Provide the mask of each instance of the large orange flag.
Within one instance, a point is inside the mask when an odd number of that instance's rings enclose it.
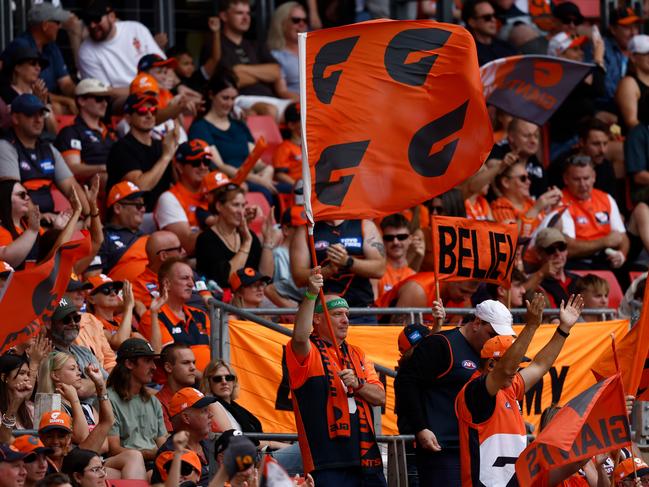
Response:
[[[618,361],[625,392],[641,400],[649,400],[649,370],[647,362],[649,351],[649,286],[647,286],[644,293],[642,311],[639,319],[633,328],[616,344]],[[613,375],[617,370],[612,350],[606,350],[596,361],[592,370],[598,380]]]
[[[0,314],[3,318],[0,334],[0,354],[8,348],[27,339],[39,326],[38,319],[50,317],[68,284],[73,266],[76,261],[90,253],[91,245],[89,233],[85,232],[83,238],[64,243],[49,260],[25,270],[13,272],[5,285],[0,302]]]
[[[400,21],[378,20],[301,34],[299,38],[303,145],[303,170],[305,198],[308,220],[373,218],[400,211],[418,204],[452,188],[474,173],[482,164],[492,147],[492,135],[481,83],[474,39],[460,26],[429,21]]]
[[[433,252],[435,256],[434,267],[437,279],[453,281],[464,280],[475,280],[500,284],[509,284],[517,247],[518,232],[517,225],[473,220],[465,218],[435,216],[432,220],[432,238]]]
[[[615,375],[594,385],[570,401],[562,408],[537,437],[521,454],[516,462],[516,472],[520,486],[534,486],[549,485],[548,478],[550,471],[559,467],[623,447],[631,445],[631,438],[620,374]]]

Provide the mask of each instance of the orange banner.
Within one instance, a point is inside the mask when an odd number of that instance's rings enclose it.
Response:
[[[439,280],[457,281],[462,280],[475,280],[500,284],[509,284],[517,247],[518,230],[516,225],[481,221],[452,217],[434,216],[432,220],[432,238],[435,272]]]
[[[25,341],[39,326],[36,320],[51,316],[68,284],[74,263],[83,257],[89,255],[91,244],[89,235],[85,230],[83,238],[65,243],[55,252],[53,257],[42,263],[22,271],[13,272],[5,285],[0,301],[0,314],[3,318],[2,331],[0,335],[0,354],[15,344]]]
[[[289,337],[247,321],[229,320],[231,361],[239,376],[241,392],[238,402],[251,411],[260,419],[266,432],[296,432],[283,351]],[[623,336],[628,328],[628,320],[591,323],[579,323],[573,327],[560,355],[548,374],[532,389],[527,393],[522,405],[523,414],[526,421],[538,426],[541,411],[553,403],[564,403],[585,390],[596,382],[591,371],[594,362],[611,344],[610,333],[615,333],[616,338]],[[349,333],[349,342],[362,347],[368,358],[376,364],[394,369],[399,357],[397,345],[398,336],[402,328],[397,326],[351,326]],[[382,433],[397,434],[394,400],[393,379],[379,373],[386,386],[387,403],[382,416]],[[526,355],[533,357],[551,339],[557,325],[542,325],[535,335]],[[518,334],[522,327],[514,326]]]
[[[520,485],[533,486],[556,485],[548,479],[550,471],[569,464],[630,445],[631,437],[622,384],[621,376],[617,374],[594,385],[565,404],[537,437],[521,454],[516,462],[516,472]]]
[[[400,211],[418,204],[454,187],[479,169],[492,147],[492,134],[483,94],[474,39],[463,27],[426,20],[408,21],[377,20],[301,34],[299,39],[301,74],[305,89],[301,99],[303,121],[305,197],[310,189],[314,220],[372,218]]]

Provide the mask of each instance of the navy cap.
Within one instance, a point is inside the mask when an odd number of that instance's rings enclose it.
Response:
[[[147,72],[153,67],[158,67],[167,66],[173,69],[177,66],[177,60],[173,57],[166,59],[157,54],[149,54],[142,56],[139,61],[137,66],[138,72]]]
[[[16,448],[5,443],[0,443],[0,462],[12,462],[22,460],[28,455],[20,452]]]
[[[128,96],[124,104],[123,109],[125,113],[131,113],[144,104],[149,103],[152,105],[157,105],[158,102],[156,97],[144,94],[139,94],[135,93]]]
[[[206,142],[200,139],[193,139],[189,141],[181,143],[176,150],[175,157],[176,162],[183,164],[196,160],[201,160],[207,158],[211,160],[212,158],[209,146]]]
[[[42,111],[49,111],[45,104],[39,98],[32,94],[21,94],[15,98],[11,104],[11,113],[21,113],[30,116]]]

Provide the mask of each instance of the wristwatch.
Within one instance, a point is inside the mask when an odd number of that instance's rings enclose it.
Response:
[[[354,261],[353,257],[349,256],[348,257],[343,268],[343,270],[347,271],[351,270],[352,267],[354,263]]]
[[[105,393],[97,397],[99,401],[104,401],[109,400],[109,397],[107,393]]]

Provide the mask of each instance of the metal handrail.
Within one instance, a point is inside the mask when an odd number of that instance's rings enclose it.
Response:
[[[431,313],[431,308],[410,307],[402,308],[359,308],[351,307],[349,311],[350,316],[374,314],[379,315],[387,315],[419,313],[426,314]],[[289,315],[296,314],[298,308],[242,308],[232,307],[237,310],[236,313],[241,314],[241,312],[264,315]],[[613,308],[587,308],[582,310],[582,314],[598,314],[607,315],[617,313],[617,310]],[[447,315],[469,315],[475,313],[475,308],[445,308]],[[511,314],[522,314],[526,312],[526,308],[510,308]],[[554,314],[560,311],[558,308],[545,308],[543,312],[549,314]]]

